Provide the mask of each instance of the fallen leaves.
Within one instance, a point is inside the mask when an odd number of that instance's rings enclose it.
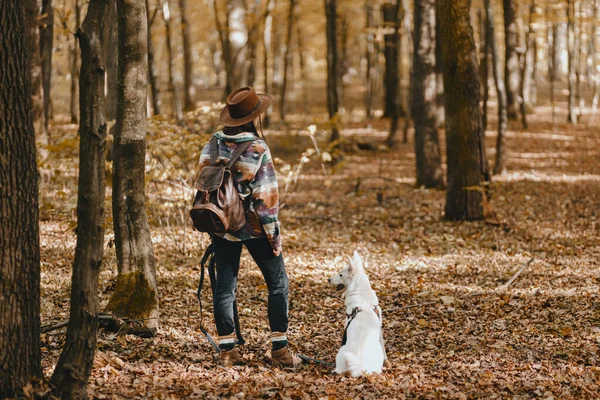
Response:
[[[600,170],[600,159],[583,152],[600,144],[597,131],[560,132],[572,145],[557,153],[562,165],[535,164],[544,158],[525,158],[532,154],[553,154],[550,130],[509,139],[509,172],[493,182],[491,202],[501,224],[443,222],[444,192],[414,188],[414,158],[411,145],[400,145],[396,151],[348,151],[335,174],[324,176],[320,159],[312,154],[290,189],[281,213],[286,265],[290,279],[290,343],[296,351],[333,363],[344,328],[343,301],[325,280],[339,270],[356,247],[367,255],[367,272],[383,306],[385,343],[392,366],[381,376],[354,378],[332,375],[327,367],[310,365],[295,373],[271,369],[264,361],[269,349],[266,290],[262,275],[247,253],[243,252],[238,289],[241,325],[247,343],[242,351],[248,366],[225,369],[217,365],[217,357],[199,330],[199,312],[195,294],[199,275],[198,262],[207,240],[180,221],[190,201],[184,180],[194,167],[201,138],[159,119],[151,122],[148,204],[156,252],[162,328],[156,338],[144,339],[100,332],[89,393],[93,398],[297,398],[301,399],[394,398],[595,398],[600,390],[600,324],[598,285],[600,182],[584,173]],[[44,325],[67,319],[70,278],[74,241],[69,200],[76,192],[76,173],[62,165],[76,153],[74,129],[59,127],[64,137],[48,162],[51,178],[40,196],[53,201],[42,224],[42,318]],[[287,136],[274,132],[267,136],[274,153],[295,166],[303,150],[315,146],[309,136]],[[64,330],[46,333],[42,338],[45,373],[50,373],[63,344]],[[101,305],[110,294],[116,273],[115,249],[107,247],[100,282]],[[210,290],[203,290],[204,320],[213,334]],[[528,170],[517,170],[525,159]],[[291,146],[283,148],[284,136]]]

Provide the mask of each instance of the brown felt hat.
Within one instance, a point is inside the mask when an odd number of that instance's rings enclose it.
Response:
[[[272,102],[271,96],[263,94],[257,94],[252,87],[243,87],[236,90],[229,95],[226,100],[226,106],[223,110],[219,118],[219,123],[227,127],[235,127],[240,126],[252,121],[269,108]]]

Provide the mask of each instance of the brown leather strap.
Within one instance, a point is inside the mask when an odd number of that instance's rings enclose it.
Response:
[[[214,135],[211,139],[210,144],[210,165],[212,166],[216,165],[217,158],[218,154],[218,140]]]
[[[235,163],[239,158],[249,147],[253,142],[254,141],[246,141],[238,145],[227,165],[227,169],[231,169]]]

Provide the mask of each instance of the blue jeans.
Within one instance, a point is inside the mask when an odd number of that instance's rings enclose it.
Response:
[[[218,335],[223,336],[234,333],[234,312],[233,303],[236,296],[239,269],[242,247],[244,244],[263,274],[268,290],[268,315],[271,332],[286,332],[288,328],[288,300],[289,284],[282,254],[274,257],[270,242],[265,238],[253,239],[235,242],[213,235],[212,241],[216,265],[216,287],[213,300],[214,314]]]

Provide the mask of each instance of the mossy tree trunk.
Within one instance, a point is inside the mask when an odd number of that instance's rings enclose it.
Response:
[[[517,120],[517,103],[519,92],[519,59],[517,51],[518,43],[518,36],[516,19],[517,11],[517,0],[503,0],[505,37],[505,72],[504,76],[507,95],[507,114],[509,119],[513,120]]]
[[[117,118],[114,142],[113,193],[113,216],[118,267],[118,274],[115,289],[107,308],[119,316],[142,321],[151,329],[158,328],[158,303],[154,254],[145,207],[145,163],[147,122],[146,117],[146,103],[148,70],[147,65],[147,14],[144,0],[117,0],[117,6],[119,37],[119,74]]]
[[[470,24],[469,12],[471,0],[438,0],[436,10],[439,16],[441,45],[444,67],[444,85],[446,116],[447,178],[447,191],[445,211],[445,218],[449,220],[474,220],[483,219],[484,183],[489,180],[489,172],[483,139],[482,116],[480,101],[481,97],[477,57],[472,28]]]
[[[2,263],[0,270],[0,398],[13,398],[33,377],[42,378],[40,344],[40,265],[38,193],[38,180],[36,166],[35,132],[33,125],[31,109],[30,76],[27,58],[28,50],[23,5],[18,1],[0,1],[0,54],[7,55],[0,63],[0,251]]]
[[[338,69],[337,64],[338,60],[336,19],[337,19],[336,0],[325,0],[326,22],[327,52],[327,98],[328,108],[332,132],[331,141],[339,140],[338,117],[338,100],[339,92],[337,74]]]
[[[417,186],[423,186],[427,188],[440,188],[444,186],[443,172],[441,166],[441,154],[437,129],[437,92],[436,88],[437,80],[435,68],[436,58],[435,53],[436,31],[435,0],[414,0],[414,35],[413,68],[411,82],[412,91],[411,114],[415,129],[415,137],[414,141],[416,158]]]
[[[487,42],[489,45],[489,50],[491,57],[493,76],[497,92],[498,112],[498,133],[496,145],[496,158],[494,166],[494,174],[501,174],[505,169],[506,150],[505,145],[505,135],[507,128],[507,123],[506,90],[502,74],[502,70],[495,37],[495,27],[493,9],[490,0],[484,0],[484,4],[486,13],[486,28]]]
[[[72,276],[70,317],[64,346],[52,378],[54,393],[57,397],[67,399],[87,399],[87,384],[92,368],[96,346],[98,322],[98,279],[103,257],[104,235],[105,164],[105,149],[107,128],[105,117],[105,64],[110,23],[115,20],[115,0],[91,0],[84,22],[77,33],[82,57],[79,87],[80,91],[80,126],[79,131],[80,141],[77,216],[77,242]]]

